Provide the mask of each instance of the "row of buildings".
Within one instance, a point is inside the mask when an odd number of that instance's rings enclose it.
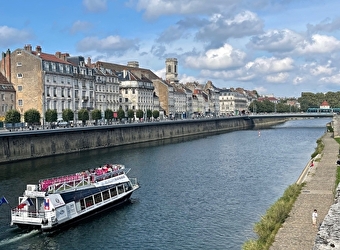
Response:
[[[91,62],[91,58],[86,59],[81,56],[71,56],[67,53],[57,52],[53,54],[44,53],[39,45],[33,50],[31,45],[25,45],[24,48],[18,48],[12,52],[8,50],[2,53],[0,68],[0,117],[4,117],[8,110],[17,109],[22,116],[28,110],[33,108],[38,110],[42,115],[42,122],[44,122],[44,114],[47,109],[55,109],[58,114],[58,119],[62,119],[62,110],[71,108],[77,120],[77,112],[84,108],[88,110],[99,109],[104,114],[105,109],[111,109],[115,116],[121,107],[124,111],[133,110],[153,111],[157,109],[160,113],[160,118],[190,118],[196,116],[223,116],[246,111],[250,102],[257,98],[256,93],[242,89],[218,89],[209,81],[203,85],[196,82],[182,83],[178,82],[178,62],[176,58],[168,58],[165,62],[166,75],[164,80],[149,69],[141,68],[137,61],[128,62],[126,66],[103,61]]]

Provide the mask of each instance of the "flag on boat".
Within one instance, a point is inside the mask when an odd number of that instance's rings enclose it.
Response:
[[[20,204],[19,204],[17,208],[20,209],[24,208],[27,204],[27,206],[32,206],[33,204],[33,203],[30,198],[29,198],[25,200]]]
[[[4,196],[0,199],[0,206],[5,203],[9,204],[9,203]]]
[[[50,208],[49,202],[49,198],[45,198],[44,201],[44,208],[45,210],[49,210]]]

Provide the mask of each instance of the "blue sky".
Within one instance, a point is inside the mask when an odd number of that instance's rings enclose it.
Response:
[[[0,47],[2,51],[23,48],[25,44],[31,44],[33,48],[39,45],[45,53],[54,54],[58,51],[75,56],[91,57],[93,63],[98,60],[126,65],[130,61],[138,61],[140,66],[151,70],[161,77],[165,78],[165,58],[177,58],[179,78],[180,82],[196,81],[200,83],[205,83],[210,80],[218,88],[242,87],[248,90],[256,90],[263,95],[274,95],[278,97],[300,97],[302,92],[324,93],[340,91],[340,0],[180,0],[78,0],[40,1],[12,0],[1,2],[0,29]]]

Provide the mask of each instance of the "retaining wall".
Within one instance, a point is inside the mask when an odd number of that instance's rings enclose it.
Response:
[[[48,130],[9,132],[4,132],[0,134],[0,163],[54,155],[101,148],[118,146],[144,142],[203,134],[213,134],[222,133],[234,130],[250,129],[258,127],[267,126],[285,122],[286,118],[260,118],[252,119],[246,116],[236,117],[212,119],[204,119],[162,122],[125,124],[123,125],[98,126],[79,128],[69,128]]]

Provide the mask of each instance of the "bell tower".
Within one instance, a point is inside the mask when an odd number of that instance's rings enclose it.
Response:
[[[178,62],[176,58],[167,58],[166,61],[166,80],[170,82],[170,83],[175,82],[173,83],[178,83],[178,71],[177,73],[178,67]]]

